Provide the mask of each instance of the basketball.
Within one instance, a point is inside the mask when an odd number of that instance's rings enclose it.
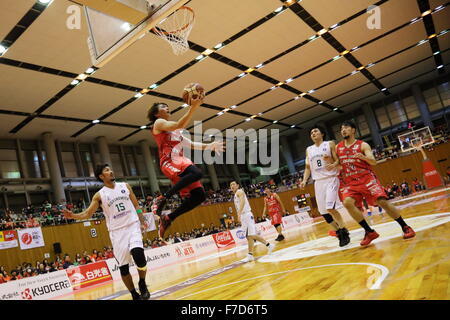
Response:
[[[185,103],[189,103],[191,99],[197,99],[200,95],[204,96],[205,95],[205,91],[203,87],[203,86],[198,83],[190,83],[184,87],[183,92],[182,98]]]

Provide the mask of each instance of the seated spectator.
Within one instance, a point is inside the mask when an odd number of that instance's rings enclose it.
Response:
[[[107,247],[106,253],[105,254],[105,258],[107,259],[114,258],[114,256],[113,251],[111,247]]]
[[[179,232],[176,232],[174,238],[174,243],[176,243],[183,242],[183,238],[182,240],[181,235]]]
[[[69,255],[67,254],[65,254],[64,258],[64,262],[62,266],[64,270],[65,269],[66,269],[73,265],[73,262],[72,264],[71,259]]]
[[[80,253],[77,253],[75,257],[75,259],[73,265],[76,266],[81,265],[83,264],[83,260],[85,259],[82,258]]]
[[[45,267],[43,263],[42,262],[39,266],[38,270],[38,274],[44,274],[49,272],[45,269]]]
[[[11,277],[10,281],[19,280],[23,278],[20,274],[20,273],[17,272],[17,270],[12,270],[11,273]]]
[[[88,255],[86,255],[85,257],[84,255],[85,263],[86,264],[88,264],[94,262],[90,259],[92,258]]]
[[[102,252],[100,251],[98,251],[96,262],[97,261],[105,260],[105,257],[104,257]]]

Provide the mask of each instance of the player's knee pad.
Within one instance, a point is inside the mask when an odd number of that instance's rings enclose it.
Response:
[[[322,215],[324,219],[325,219],[328,224],[332,223],[334,220],[332,216],[330,215],[332,214],[326,213],[328,214],[324,214]]]
[[[120,272],[121,276],[126,276],[130,274],[129,271],[129,264],[125,264],[127,265],[123,265],[119,267]]]
[[[142,271],[146,270],[147,263],[143,248],[136,247],[131,250],[131,254],[138,270],[142,270]]]

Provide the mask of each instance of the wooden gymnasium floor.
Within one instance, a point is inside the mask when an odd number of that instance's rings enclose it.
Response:
[[[402,201],[395,200],[395,204],[402,206],[402,215],[417,232],[415,239],[402,240],[400,226],[386,215],[382,216],[377,214],[369,220],[381,236],[371,246],[364,248],[359,246],[359,242],[362,238],[362,229],[344,213],[344,218],[351,233],[352,242],[343,249],[339,248],[336,239],[328,236],[328,225],[322,221],[317,221],[314,225],[290,231],[286,234],[286,240],[278,244],[271,256],[265,256],[266,249],[262,245],[257,245],[256,256],[258,261],[243,264],[239,260],[245,257],[246,246],[232,249],[222,253],[196,259],[192,261],[148,272],[147,279],[152,295],[152,299],[219,299],[256,300],[260,299],[293,300],[316,299],[366,299],[371,300],[394,299],[450,299],[450,188],[425,192],[419,196],[414,195]],[[63,297],[63,299],[131,299],[121,281],[111,283]]]

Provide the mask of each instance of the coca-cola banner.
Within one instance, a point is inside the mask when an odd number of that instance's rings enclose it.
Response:
[[[222,232],[215,234],[212,235],[216,244],[219,249],[222,248],[229,247],[227,246],[235,245],[236,243],[231,232],[229,231],[225,231],[223,232]]]

